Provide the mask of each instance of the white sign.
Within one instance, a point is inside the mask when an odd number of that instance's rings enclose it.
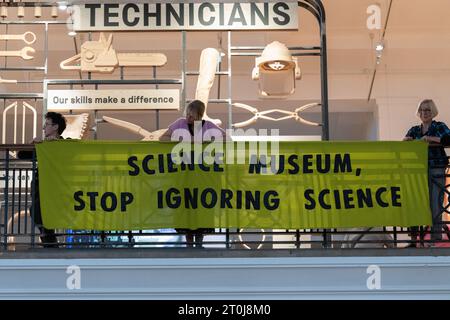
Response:
[[[222,3],[215,2],[179,3],[148,1],[148,3],[129,3],[125,4],[113,3],[86,3],[73,6],[74,31],[99,31],[103,30],[122,31],[134,31],[138,30],[147,31],[181,30],[298,30],[298,2],[286,2],[271,1],[244,3],[239,1]]]
[[[144,90],[140,90],[49,90],[47,96],[47,110],[52,111],[83,110],[141,110],[162,109],[166,110],[170,109],[178,111],[180,102],[179,93],[179,89],[152,89]]]

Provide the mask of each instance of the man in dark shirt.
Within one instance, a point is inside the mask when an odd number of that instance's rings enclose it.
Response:
[[[40,239],[44,247],[57,247],[57,239],[55,235],[55,231],[50,229],[46,229],[43,225],[41,212],[39,190],[38,172],[37,171],[35,181],[34,206],[35,210],[34,215],[34,222],[39,229],[41,233]],[[45,122],[43,127],[44,131],[44,140],[48,141],[62,139],[61,135],[66,127],[66,120],[62,114],[53,112],[48,112],[45,117]],[[34,156],[32,151],[20,151],[18,154],[18,158],[23,159],[33,159]],[[39,143],[43,140],[38,139],[34,139],[32,143]]]

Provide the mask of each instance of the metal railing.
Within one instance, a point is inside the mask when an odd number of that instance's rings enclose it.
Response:
[[[48,247],[69,248],[172,248],[195,247],[233,249],[273,249],[348,248],[403,248],[409,246],[425,246],[433,244],[430,227],[419,226],[417,240],[412,240],[410,228],[390,226],[371,228],[331,229],[267,230],[243,229],[216,229],[211,233],[205,233],[203,243],[187,242],[184,234],[177,233],[175,229],[107,231],[83,230],[54,230],[58,243],[47,243],[45,238],[41,239],[42,228],[35,224],[35,199],[37,164],[33,145],[0,145],[0,250],[17,250]],[[450,213],[449,207],[450,181],[450,170],[447,166],[444,181],[442,176],[433,176],[432,181],[438,186],[442,215],[442,238],[439,242],[439,246],[450,246],[450,223],[445,216]],[[28,160],[22,160],[15,157],[18,151],[26,151],[33,156]]]

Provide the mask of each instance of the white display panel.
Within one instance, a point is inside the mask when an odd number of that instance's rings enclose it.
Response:
[[[287,2],[271,1],[248,3],[243,3],[239,1],[218,2],[170,3],[161,1],[149,3],[137,3],[131,2],[126,4],[112,3],[86,3],[73,6],[74,31],[99,31],[104,30],[119,31],[131,31],[198,30],[291,30],[298,29],[298,2]]]
[[[49,90],[47,94],[47,111],[54,111],[81,110],[150,110],[154,109],[163,110],[178,110],[180,104],[179,89],[153,89],[143,90],[139,90]]]

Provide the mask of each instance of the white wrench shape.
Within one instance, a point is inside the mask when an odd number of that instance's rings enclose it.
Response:
[[[31,47],[25,47],[18,51],[0,51],[0,56],[7,57],[15,56],[20,57],[21,57],[25,60],[30,60],[34,58],[31,54],[35,53],[35,49]]]
[[[30,45],[34,43],[36,40],[36,36],[33,32],[29,31],[22,34],[13,35],[7,34],[0,34],[0,40],[23,40],[26,44]]]

